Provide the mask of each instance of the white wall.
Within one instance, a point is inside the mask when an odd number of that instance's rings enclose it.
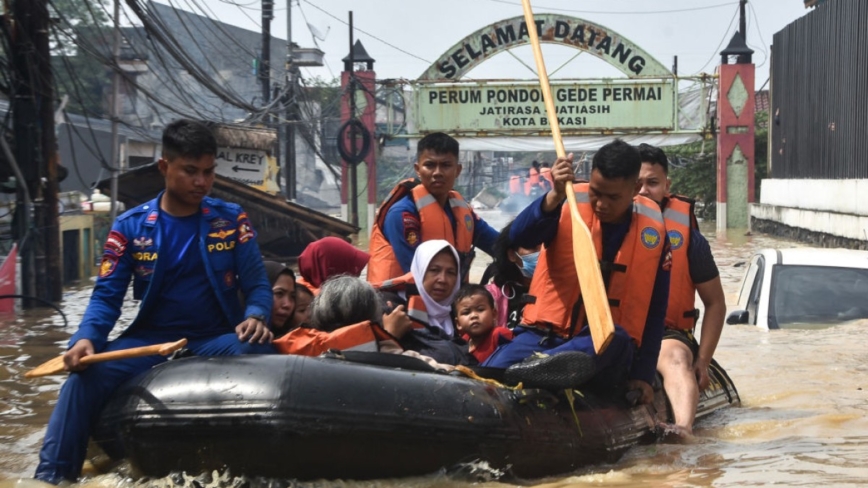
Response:
[[[751,206],[751,214],[753,218],[778,222],[786,225],[837,236],[861,240],[868,240],[868,180],[798,180],[766,179],[761,182],[761,202]]]

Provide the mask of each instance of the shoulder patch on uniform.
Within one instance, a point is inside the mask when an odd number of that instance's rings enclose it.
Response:
[[[464,219],[464,223],[466,228],[469,232],[472,232],[474,228],[474,224],[473,219],[471,215],[466,215]]]
[[[651,227],[646,227],[641,231],[640,238],[642,243],[646,248],[650,249],[654,249],[660,244],[661,238],[660,233],[655,229]]]
[[[117,230],[112,230],[108,235],[104,247],[104,252],[119,257],[123,255],[127,246],[127,238]]]
[[[102,259],[100,266],[99,275],[100,278],[104,278],[109,276],[113,273],[117,266],[118,261],[118,257],[109,254],[105,254]]]
[[[679,250],[677,249],[681,248],[684,242],[684,238],[680,231],[673,230],[668,231],[668,235],[670,242],[672,251]]]
[[[404,230],[404,239],[411,247],[415,247],[421,240],[421,224],[418,216],[411,212],[402,212],[402,218]]]
[[[247,242],[255,237],[255,232],[250,221],[249,220],[246,212],[243,212],[238,215],[237,219],[238,225],[238,232],[237,239],[239,243],[243,244]]]

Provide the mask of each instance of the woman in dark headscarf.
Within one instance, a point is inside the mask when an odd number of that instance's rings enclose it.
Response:
[[[295,307],[296,285],[293,271],[281,263],[270,261],[265,261],[264,264],[268,279],[272,287],[273,297],[273,303],[270,326],[275,338],[281,337],[291,330],[290,320],[293,316]]]
[[[304,285],[316,295],[323,282],[333,276],[344,274],[359,277],[370,258],[369,254],[354,247],[346,241],[336,237],[326,237],[309,244],[298,258],[298,264],[300,276],[298,283]]]

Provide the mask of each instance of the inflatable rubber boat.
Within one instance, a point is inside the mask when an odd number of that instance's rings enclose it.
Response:
[[[317,358],[285,355],[174,359],[138,376],[120,388],[103,410],[94,438],[112,458],[127,458],[145,476],[164,476],[172,472],[197,473],[228,468],[232,474],[295,479],[366,479],[422,475],[481,460],[518,478],[532,478],[568,472],[593,463],[614,462],[631,446],[656,439],[659,423],[670,421],[666,396],[658,388],[653,405],[631,406],[622,391],[516,389],[454,373],[442,374],[416,358],[379,353],[347,352]],[[712,385],[702,395],[696,419],[740,401],[735,387],[721,368],[711,369]]]

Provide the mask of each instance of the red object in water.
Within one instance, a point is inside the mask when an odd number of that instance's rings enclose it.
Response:
[[[17,245],[14,245],[0,267],[0,295],[14,295],[16,292],[16,269]],[[0,313],[14,313],[15,301],[11,297],[4,299],[0,299]]]

